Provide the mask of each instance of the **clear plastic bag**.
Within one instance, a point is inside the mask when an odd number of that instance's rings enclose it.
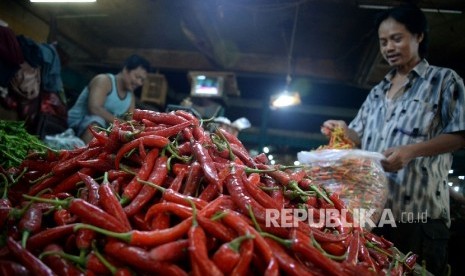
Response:
[[[357,214],[372,214],[369,218],[374,223],[378,223],[388,196],[387,178],[380,161],[385,157],[380,153],[354,149],[343,150],[339,149],[325,149],[323,150],[307,151],[299,152],[297,156],[299,161],[303,164],[308,175],[314,183],[320,185],[330,192],[338,194],[351,212],[357,211]],[[371,230],[370,224],[360,225]]]

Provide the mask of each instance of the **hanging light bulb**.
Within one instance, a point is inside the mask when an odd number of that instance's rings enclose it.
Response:
[[[272,108],[279,108],[292,106],[297,105],[301,103],[300,93],[296,91],[292,92],[289,92],[289,88],[292,80],[291,76],[292,54],[294,45],[294,41],[297,23],[299,6],[297,4],[296,8],[293,27],[290,47],[288,57],[286,84],[284,91],[278,94],[272,95],[270,100]]]
[[[271,98],[271,107],[274,108],[279,108],[292,106],[297,105],[301,103],[300,93],[296,91],[292,92],[289,91],[289,86],[292,80],[290,76],[291,75],[287,75],[286,82],[286,87],[284,91],[278,94],[272,95]]]
[[[272,96],[272,104],[271,102],[272,107],[277,108],[287,107],[297,105],[301,103],[300,95],[299,92],[292,92],[284,91],[280,94],[279,94]]]

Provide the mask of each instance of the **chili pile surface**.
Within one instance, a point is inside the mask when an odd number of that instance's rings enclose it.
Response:
[[[95,138],[83,148],[29,155],[19,166],[0,170],[2,194],[0,205],[1,224],[0,253],[0,275],[28,274],[39,275],[381,275],[400,275],[411,272],[417,256],[411,253],[404,256],[388,241],[353,223],[352,216],[346,221],[341,217],[345,206],[336,193],[329,193],[311,180],[302,168],[270,164],[264,155],[250,156],[240,140],[219,128],[207,132],[206,123],[183,111],[165,113],[137,109],[130,121],[115,121],[109,129],[92,129]],[[331,223],[309,223],[308,219],[296,219],[284,210],[294,210],[298,214],[312,214],[314,218],[321,218],[327,210],[338,210],[341,215],[331,215]]]

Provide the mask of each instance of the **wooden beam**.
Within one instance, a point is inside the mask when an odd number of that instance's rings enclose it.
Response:
[[[287,57],[281,57],[252,54],[237,54],[237,61],[230,68],[218,68],[211,64],[206,57],[197,52],[178,51],[150,49],[110,48],[106,57],[102,62],[109,64],[114,64],[119,66],[124,58],[134,53],[144,56],[150,61],[152,66],[156,68],[202,70],[206,71],[217,70],[221,70],[250,73],[273,74],[278,74],[283,75],[287,74]],[[328,59],[322,59],[296,58],[295,65],[294,75],[345,82],[350,80],[352,72],[344,69],[345,68]]]

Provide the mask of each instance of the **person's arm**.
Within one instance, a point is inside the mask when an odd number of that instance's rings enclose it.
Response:
[[[88,108],[90,113],[102,117],[107,123],[112,123],[115,118],[116,117],[105,109],[104,105],[107,99],[107,96],[110,92],[112,88],[111,81],[108,75],[104,74],[100,74],[95,77],[89,84],[89,93]]]
[[[132,97],[131,98],[131,102],[130,106],[128,110],[128,113],[131,114],[131,118],[132,116],[133,111],[134,113],[135,105],[135,97],[136,97],[134,93],[132,91],[131,93]]]
[[[465,147],[465,132],[459,132],[457,133],[442,134],[430,140],[414,144],[411,144],[397,147],[389,148],[382,153],[386,156],[386,159],[381,161],[384,169],[389,172],[394,172],[399,170],[406,166],[410,161],[417,157],[428,156],[432,156],[457,150]]]

